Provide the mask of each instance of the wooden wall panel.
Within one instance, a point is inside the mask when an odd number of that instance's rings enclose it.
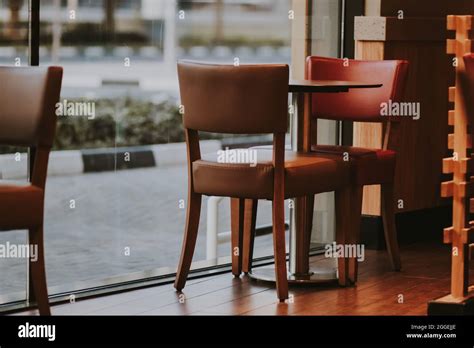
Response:
[[[401,141],[399,151],[395,185],[396,195],[395,205],[399,199],[403,201],[403,208],[396,211],[411,211],[435,207],[443,203],[440,198],[440,184],[443,180],[442,171],[442,159],[447,155],[448,115],[448,87],[453,83],[454,73],[450,58],[446,53],[446,23],[445,19],[430,21],[434,27],[432,32],[423,30],[424,34],[419,34],[416,39],[406,34],[406,41],[400,33],[407,33],[427,23],[426,19],[413,19],[404,23],[412,29],[406,30],[392,20],[383,21],[366,18],[367,29],[377,22],[386,31],[385,40],[375,41],[364,40],[364,30],[356,30],[357,40],[357,59],[407,59],[410,63],[406,101],[419,102],[421,106],[421,119],[416,121],[408,120],[402,123],[397,135]],[[380,125],[367,124],[354,127],[354,144],[367,147],[374,146],[380,147],[383,136]],[[363,213],[369,215],[380,215],[380,193],[377,188],[369,188],[364,191]],[[394,148],[392,143],[389,147]]]
[[[452,14],[470,14],[474,13],[474,0],[378,0],[380,3],[380,15],[388,17],[393,16],[397,16],[399,10],[403,10],[405,17],[445,17]]]
[[[410,61],[410,68],[407,91],[407,100],[411,102],[421,102],[421,118],[416,121],[409,121],[403,122],[400,131],[401,146],[399,150],[399,163],[396,176],[396,191],[399,199],[404,199],[404,209],[409,211],[430,208],[441,205],[440,192],[440,184],[443,180],[442,171],[442,159],[446,156],[447,150],[448,120],[448,88],[454,76],[454,72],[450,59],[446,54],[446,45],[442,43],[398,42],[388,42],[385,47],[385,59],[405,59]]]

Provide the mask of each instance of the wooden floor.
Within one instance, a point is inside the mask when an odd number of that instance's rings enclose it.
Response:
[[[402,248],[403,272],[391,272],[385,251],[366,251],[366,260],[360,266],[360,278],[357,286],[346,288],[331,286],[302,287],[290,288],[290,303],[282,304],[277,302],[275,289],[267,283],[253,281],[246,276],[235,280],[230,273],[191,281],[187,285],[183,292],[184,298],[176,293],[172,285],[160,286],[113,295],[54,306],[52,310],[53,315],[425,315],[428,301],[449,293],[450,247],[418,244]],[[321,257],[313,257],[312,266],[323,265],[328,261]],[[23,315],[36,315],[36,311],[17,313]],[[474,267],[471,267],[471,279],[474,279]]]

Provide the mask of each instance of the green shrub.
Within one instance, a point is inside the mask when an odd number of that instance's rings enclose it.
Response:
[[[181,123],[182,119],[177,106],[169,102],[155,104],[151,102],[135,100],[128,98],[121,99],[103,99],[96,102],[95,119],[88,119],[84,117],[59,117],[54,149],[59,150],[88,148],[136,146],[159,144],[185,141]]]
[[[274,38],[260,39],[250,38],[243,36],[228,36],[220,40],[216,40],[211,37],[207,36],[190,34],[191,35],[184,35],[179,38],[179,46],[188,49],[195,46],[205,46],[209,47],[222,46],[226,46],[232,48],[243,46],[254,48],[265,46],[269,46],[277,48],[286,46],[289,44],[283,40]]]
[[[136,100],[128,98],[120,99],[103,99],[96,101],[95,108],[96,117],[91,120],[86,117],[59,117],[53,150],[72,150],[101,148],[139,146],[183,142],[185,141],[182,123],[182,117],[177,106],[168,101],[157,104],[146,101]],[[26,151],[26,148],[0,146],[0,154]],[[219,139],[223,136],[209,133],[201,134],[201,139]],[[69,100],[70,102],[79,101],[91,102],[89,100]]]

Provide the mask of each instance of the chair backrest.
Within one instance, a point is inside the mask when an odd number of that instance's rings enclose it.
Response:
[[[381,103],[402,101],[408,70],[408,62],[399,60],[387,61],[369,61],[337,59],[312,56],[307,58],[306,79],[313,80],[339,80],[383,84],[382,88],[366,89],[352,89],[348,93],[322,94],[314,94],[313,99],[313,117],[323,119],[357,121],[362,122],[383,122],[388,120],[386,116],[381,116]]]
[[[239,65],[241,66],[204,64],[192,62],[178,62],[178,68],[181,102],[184,107],[184,127],[192,130],[218,133],[239,134],[259,134],[282,133],[286,132],[288,124],[287,117],[288,103],[289,66],[285,65]]]
[[[30,67],[26,68],[14,67],[0,67],[0,144],[34,147],[51,148],[53,142],[57,117],[55,113],[56,104],[59,100],[62,80],[62,67]]]

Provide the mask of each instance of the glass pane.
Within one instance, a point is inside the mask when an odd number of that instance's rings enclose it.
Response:
[[[187,59],[235,64],[260,63],[290,63],[291,23],[288,16],[292,0],[235,0],[194,1],[110,0],[43,0],[41,4],[41,65],[62,65],[65,70],[61,102],[63,110],[51,159],[46,195],[45,233],[48,280],[51,293],[70,292],[103,284],[175,272],[184,230],[187,193],[187,172],[175,60]],[[230,221],[229,200],[204,197],[194,268],[228,262],[231,250],[229,240]],[[27,66],[28,13],[26,1],[0,1],[0,65]],[[315,54],[335,56],[339,50],[339,2],[328,0],[315,1],[313,21]],[[11,281],[0,285],[0,303],[25,298],[26,262],[18,258],[1,261],[0,271],[11,275]],[[26,150],[1,147],[0,152],[0,179],[26,182]],[[333,194],[319,196],[316,202],[314,242],[323,242],[333,238]],[[271,203],[259,201],[255,257],[272,255],[271,220]],[[224,137],[212,134],[203,134],[202,152],[271,143],[269,137]],[[336,124],[327,122],[319,125],[320,143],[336,143]],[[0,243],[22,244],[26,241],[24,232],[0,233]],[[214,245],[209,233],[217,231],[220,235]],[[208,214],[208,207],[218,209],[217,217]],[[14,158],[17,153],[21,153],[19,162]]]
[[[187,191],[187,165],[181,121],[176,64],[176,59],[189,59],[232,64],[290,62],[290,44],[291,24],[288,18],[291,0],[263,1],[75,1],[41,0],[41,65],[61,65],[65,69],[62,94],[63,114],[60,118],[47,187],[45,228],[48,278],[51,293],[70,292],[83,288],[159,274],[175,273],[180,252],[185,222]],[[220,200],[216,221],[207,217],[208,205],[218,204],[214,198],[205,197],[203,201],[199,236],[194,259],[194,268],[230,261],[229,227],[229,199]],[[213,134],[202,134],[202,152],[214,152],[221,149],[269,143],[269,137],[225,137]],[[256,256],[273,254],[271,235],[267,233],[257,237]],[[258,227],[271,224],[271,207],[266,201],[259,204]],[[220,236],[216,245],[208,245],[207,226],[216,224]]]
[[[314,0],[313,5],[313,19],[312,17],[313,31],[312,54],[320,56],[335,57],[339,57],[340,47],[340,1],[328,0]],[[335,196],[332,192],[317,195],[315,201],[315,210],[313,216],[313,225],[312,242],[317,245],[330,243],[334,240],[335,232]],[[336,145],[339,140],[337,122],[329,120],[318,120],[318,144]]]
[[[5,280],[0,285],[0,304],[23,300],[26,299],[26,284],[27,276],[28,254],[24,252],[27,245],[27,233],[24,231],[9,231],[0,233],[0,272]]]

